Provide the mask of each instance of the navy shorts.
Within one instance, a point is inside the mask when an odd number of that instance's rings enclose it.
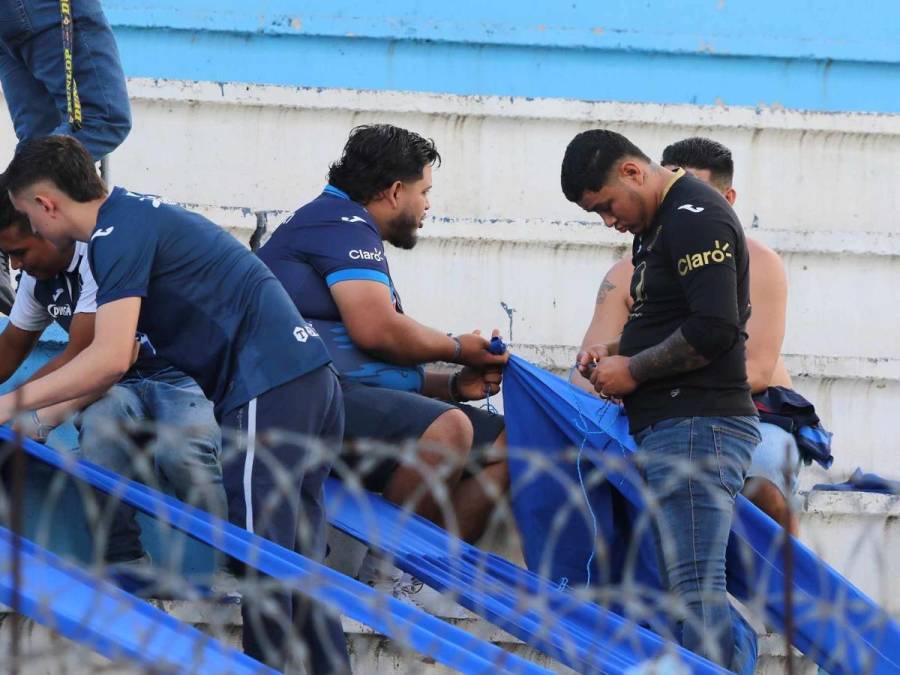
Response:
[[[224,415],[223,474],[231,522],[316,561],[323,561],[326,553],[326,528],[323,485],[333,458],[314,444],[306,446],[294,436],[283,437],[270,433],[281,431],[334,443],[340,440],[344,426],[343,409],[336,371],[328,364],[268,391]],[[350,669],[345,639],[339,618],[298,593],[274,587],[265,600],[256,592],[244,595],[242,606],[244,651],[249,655],[279,670],[284,670],[287,662],[299,659],[305,644],[308,673],[348,673]],[[252,577],[255,573],[239,565],[235,569]]]
[[[449,403],[412,392],[372,387],[341,378],[345,411],[345,442],[336,476],[347,470],[357,473],[367,490],[382,492],[398,465],[395,448],[373,447],[367,449],[361,441],[368,439],[393,445],[417,441],[439,416],[450,410],[459,409],[470,419],[474,430],[473,451],[470,455],[465,474],[474,475],[480,467],[491,462],[483,458],[482,450],[493,444],[505,429],[504,417],[471,405]]]

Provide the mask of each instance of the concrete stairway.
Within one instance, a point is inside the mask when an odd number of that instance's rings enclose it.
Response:
[[[892,580],[897,578],[898,543],[900,539],[900,505],[897,498],[859,493],[836,493],[814,492],[803,496],[801,523],[803,540],[858,586],[884,605],[894,616],[900,616],[900,605],[892,588]],[[110,666],[106,661],[38,626],[25,622],[20,640],[20,653],[27,658],[20,672],[24,675],[97,672]],[[354,621],[344,619],[344,625],[355,673],[444,673],[445,669],[416,654],[401,649],[385,637]],[[235,645],[240,645],[240,615],[236,607],[223,607],[201,602],[155,601],[162,609]],[[556,672],[571,672],[481,619],[474,617],[450,621],[523,657],[532,659]],[[785,672],[786,653],[783,637],[765,632],[760,623],[760,656],[757,673],[771,675]],[[340,570],[359,560],[359,551],[352,548],[344,535],[332,533],[332,564]],[[490,547],[512,559],[517,557],[515,537],[507,528],[499,528],[488,543]],[[0,612],[0,653],[6,655],[0,662],[9,665],[11,622],[9,614]],[[794,651],[796,674],[816,673],[816,666]],[[118,663],[114,672],[131,672]]]

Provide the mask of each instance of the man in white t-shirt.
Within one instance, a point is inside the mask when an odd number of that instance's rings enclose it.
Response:
[[[221,433],[213,413],[213,407],[196,382],[155,355],[151,345],[145,339],[140,343],[136,360],[125,376],[99,399],[80,400],[76,408],[84,407],[77,420],[82,456],[121,474],[145,482],[168,482],[177,497],[222,518],[228,517],[220,461]],[[79,241],[62,251],[32,231],[26,217],[13,209],[5,189],[0,191],[0,250],[8,254],[13,270],[22,270],[8,325],[0,335],[0,382],[7,381],[31,353],[44,329],[54,321],[70,335],[66,348],[31,376],[36,379],[63,366],[93,341],[97,286],[88,263],[87,244]],[[111,523],[105,555],[107,563],[118,564],[148,561],[139,538],[140,530],[133,508],[119,505]],[[73,407],[72,403],[26,414],[20,423],[28,434],[43,440],[56,423],[60,423]]]

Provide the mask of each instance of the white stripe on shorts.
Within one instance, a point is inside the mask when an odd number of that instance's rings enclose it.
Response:
[[[256,421],[256,415],[257,399],[253,398],[248,405],[247,447],[246,449],[243,476],[243,486],[245,502],[246,524],[246,529],[253,533],[254,523],[252,500],[252,476],[255,451]]]

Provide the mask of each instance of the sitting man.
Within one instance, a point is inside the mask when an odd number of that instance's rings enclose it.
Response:
[[[412,132],[388,125],[373,125],[354,128],[339,160],[330,167],[329,182],[321,195],[295,212],[259,251],[259,255],[281,281],[303,315],[314,324],[327,345],[341,374],[346,416],[345,438],[391,442],[418,441],[418,456],[407,459],[396,457],[345,457],[346,464],[360,468],[366,488],[381,492],[389,501],[410,506],[417,514],[457,531],[464,540],[473,541],[481,536],[497,497],[506,490],[508,481],[506,461],[501,455],[482,462],[478,470],[465,470],[471,449],[489,445],[505,446],[504,418],[460,402],[484,398],[499,391],[500,369],[508,357],[489,353],[489,342],[477,332],[454,337],[420,324],[405,314],[391,276],[383,241],[403,249],[413,249],[429,205],[428,194],[432,184],[432,166],[440,157],[432,142]],[[422,597],[409,598],[410,587],[393,570],[386,579],[374,573],[375,559],[370,554],[364,562],[360,578],[380,588],[392,579],[395,595],[420,601]],[[422,365],[436,360],[466,365],[454,374],[426,372]],[[435,479],[445,484],[450,508],[443,508],[435,496]]]
[[[785,328],[787,285],[783,263],[775,251],[750,237],[746,237],[750,263],[750,295],[752,311],[747,327],[748,338],[746,343],[747,377],[754,399],[765,393],[769,387],[792,388],[792,381],[780,354]],[[801,458],[794,437],[779,426],[765,422],[765,417],[760,425],[762,441],[754,450],[743,493],[774,520],[783,524],[790,513],[789,531],[796,536],[798,527],[797,517],[789,510],[787,500],[796,495]],[[730,204],[735,204],[736,192],[732,186],[733,162],[730,151],[719,143],[705,138],[689,138],[670,145],[664,150],[661,163],[665,168],[674,170],[680,167],[719,190]],[[598,291],[594,315],[582,343],[582,348],[615,340],[621,333],[633,303],[629,290],[633,269],[630,254],[613,265],[604,278]],[[569,380],[592,393],[595,387],[574,368]],[[786,484],[784,469],[787,457],[790,479]]]
[[[228,516],[219,455],[222,436],[211,405],[195,381],[154,355],[144,344],[135,363],[119,382],[79,415],[79,444],[83,457],[125,476],[146,482],[156,482],[152,471],[140,471],[143,466],[154,467],[179,498],[222,518]],[[0,381],[6,381],[30,354],[44,329],[54,321],[70,335],[66,349],[45,364],[31,379],[38,379],[69,362],[93,341],[97,287],[88,262],[87,243],[73,242],[61,250],[32,231],[27,218],[14,210],[5,189],[0,191],[0,250],[9,256],[13,270],[23,270],[8,324],[0,336]],[[105,550],[105,561],[114,565],[149,562],[140,540],[140,529],[133,508],[123,504],[114,509]],[[59,420],[41,418],[36,410],[24,421],[32,435],[42,441]],[[135,439],[152,439],[144,448],[136,447]],[[151,452],[149,463],[140,456],[143,452]]]

